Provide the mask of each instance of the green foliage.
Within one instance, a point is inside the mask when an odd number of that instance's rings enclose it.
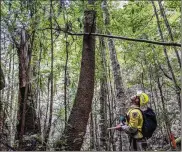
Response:
[[[62,96],[64,95],[64,73],[66,61],[66,56],[68,50],[68,60],[67,71],[69,79],[69,83],[67,85],[67,98],[69,98],[69,107],[72,107],[76,94],[79,77],[81,62],[83,42],[83,37],[79,36],[73,36],[66,34],[58,28],[64,29],[68,26],[69,27],[68,31],[74,33],[83,33],[84,10],[89,9],[93,9],[97,12],[96,16],[97,30],[98,33],[105,33],[106,29],[110,31],[114,35],[122,36],[139,39],[144,39],[156,41],[161,41],[157,26],[156,18],[152,6],[151,1],[138,1],[130,0],[121,7],[122,1],[109,1],[108,6],[110,17],[110,24],[106,27],[104,26],[103,17],[103,12],[101,8],[102,1],[96,1],[94,5],[88,5],[88,1],[69,1],[69,5],[65,7],[60,5],[59,1],[53,1],[53,33],[54,65],[53,73],[54,85],[54,96],[62,95],[57,99],[61,106],[57,116],[64,118],[65,114],[64,100]],[[1,6],[2,30],[7,30],[7,35],[10,34],[10,38],[7,51],[11,52],[13,42],[11,38],[12,35],[19,45],[20,41],[20,32],[22,27],[24,26],[30,38],[28,42],[30,45],[33,33],[35,32],[32,50],[32,60],[31,65],[34,70],[35,78],[39,73],[39,81],[34,81],[34,87],[37,87],[37,82],[43,94],[42,96],[47,100],[48,79],[50,79],[51,67],[51,40],[50,17],[50,1],[32,1],[31,4],[26,1],[15,0],[17,1],[3,1]],[[142,83],[146,89],[150,91],[151,83],[153,87],[157,87],[157,79],[163,80],[163,87],[168,89],[174,91],[174,83],[166,77],[159,67],[160,64],[165,72],[171,77],[163,51],[163,46],[129,41],[119,40],[114,39],[115,45],[117,52],[117,57],[121,67],[123,79],[126,85],[125,88],[131,88],[136,85]],[[171,27],[175,42],[180,42],[181,33],[180,28],[180,18],[181,14],[180,9],[180,1],[164,1],[164,7],[169,23]],[[95,52],[96,56],[95,81],[96,82],[103,78],[106,72],[101,63],[101,50],[98,37],[96,37],[96,43]],[[178,84],[180,84],[180,70],[176,56],[173,47],[166,47]],[[166,27],[161,15],[159,15],[160,24],[163,32],[165,41],[167,42],[171,41]],[[106,40],[106,52],[107,68],[110,69],[108,46]],[[160,121],[163,121],[163,116],[159,114]],[[155,3],[158,11],[159,8],[157,1]],[[66,43],[69,44],[66,51]]]

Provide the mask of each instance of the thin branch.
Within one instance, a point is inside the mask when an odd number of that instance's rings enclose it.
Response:
[[[76,33],[66,32],[71,35],[76,35],[78,36],[87,35],[100,36],[104,37],[113,38],[125,40],[139,42],[143,42],[153,44],[159,45],[172,46],[176,46],[181,47],[181,44],[177,43],[169,42],[161,42],[153,41],[142,39],[137,39],[125,37],[119,36],[115,36],[102,34],[96,33]]]
[[[163,73],[168,79],[172,80],[172,79],[164,70],[160,64],[159,67]]]
[[[67,31],[65,28],[61,28],[60,27],[56,28],[52,28],[54,30],[61,31],[65,33],[68,33],[70,35],[82,36],[87,35],[99,36],[103,37],[112,38],[125,40],[137,42],[143,42],[153,44],[167,46],[174,46],[181,47],[181,44],[180,43],[170,42],[162,42],[154,41],[143,39],[127,38],[129,37],[118,36],[108,35],[96,33],[75,33]],[[43,28],[45,29],[38,29],[41,30],[46,30],[51,28]]]

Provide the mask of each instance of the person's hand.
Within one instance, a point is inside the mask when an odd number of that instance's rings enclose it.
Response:
[[[116,130],[121,131],[122,130],[121,125],[122,124],[119,124],[116,126]]]
[[[127,125],[123,125],[120,127],[124,130],[128,129],[128,126]]]
[[[120,123],[121,127],[122,126],[126,124],[123,122]]]

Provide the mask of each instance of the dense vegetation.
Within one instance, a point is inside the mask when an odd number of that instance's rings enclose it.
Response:
[[[98,1],[90,0],[86,1],[52,0],[48,1],[34,0],[7,0],[1,2],[1,40],[0,63],[0,150],[110,150],[108,151],[128,150],[128,141],[125,133],[116,131],[108,131],[107,128],[114,126],[119,122],[119,116],[125,113],[128,107],[130,96],[141,90],[149,94],[150,98],[149,106],[153,108],[157,115],[158,126],[152,138],[148,140],[149,145],[148,150],[157,150],[178,149],[171,142],[171,136],[177,139],[181,133],[180,111],[181,107],[180,96],[181,92],[180,79],[181,68],[180,41],[181,34],[180,21],[181,10],[180,1],[106,1],[108,0]]]

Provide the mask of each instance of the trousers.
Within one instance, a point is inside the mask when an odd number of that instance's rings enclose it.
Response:
[[[133,151],[146,151],[147,147],[147,143],[146,139],[137,139],[130,137],[130,150]]]

